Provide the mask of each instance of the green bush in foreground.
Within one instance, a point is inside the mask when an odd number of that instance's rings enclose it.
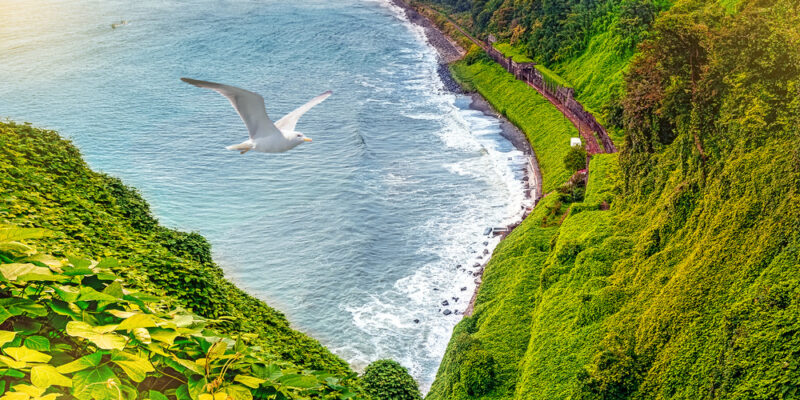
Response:
[[[417,384],[405,368],[398,363],[392,360],[379,360],[372,363],[366,368],[361,380],[363,387],[373,400],[421,400],[422,398]]]
[[[210,320],[171,306],[160,297],[125,287],[122,280],[109,269],[118,265],[116,260],[107,257],[98,263],[78,258],[61,259],[39,253],[21,241],[46,236],[47,230],[0,226],[0,382],[0,392],[3,400],[55,399],[64,395],[83,400],[185,399],[200,400],[251,400],[255,394],[261,399],[348,399],[356,396],[331,373],[300,370],[267,356],[258,348],[250,345],[255,335],[243,334],[233,338],[221,334],[213,328],[225,319]]]

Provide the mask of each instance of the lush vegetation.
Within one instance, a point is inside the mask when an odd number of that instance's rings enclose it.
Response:
[[[422,398],[417,384],[409,374],[407,370],[398,363],[392,360],[377,360],[369,365],[365,370],[362,379],[362,384],[366,393],[376,400],[421,400]]]
[[[564,158],[564,164],[565,168],[569,171],[576,171],[587,168],[587,153],[584,146],[572,146],[567,153]]]
[[[525,54],[524,54],[522,49],[517,46],[514,46],[509,43],[503,42],[493,44],[494,48],[501,52],[501,53],[507,57],[511,57],[514,62],[521,63],[528,63],[535,61]]]
[[[107,266],[133,289],[161,295],[174,307],[181,307],[201,317],[219,321],[213,327],[220,332],[235,337],[246,334],[252,336],[252,345],[257,346],[264,357],[304,369],[328,371],[342,378],[349,376],[350,371],[347,365],[314,340],[292,329],[282,314],[240,290],[224,278],[222,270],[212,261],[208,242],[201,235],[180,232],[160,226],[152,215],[147,204],[135,190],[126,186],[118,179],[90,170],[81,158],[76,148],[53,132],[34,128],[28,125],[0,122],[0,222],[27,228],[43,228],[51,231],[51,235],[28,239],[29,244],[34,245],[43,252],[61,258],[69,256],[91,259],[116,258],[120,263]]]
[[[514,55],[524,56],[537,62],[539,66],[544,67],[543,74],[566,87],[573,87],[576,91],[576,97],[584,106],[593,111],[601,121],[605,119],[603,111],[610,99],[622,89],[624,71],[634,53],[636,46],[647,38],[654,20],[658,13],[672,6],[673,0],[603,0],[595,1],[573,0],[556,1],[538,0],[531,1],[501,0],[429,0],[431,4],[450,12],[451,16],[479,38],[485,38],[491,33],[502,42],[507,42]],[[727,3],[735,4],[736,0],[732,0]]]
[[[455,79],[467,87],[477,91],[490,102],[495,109],[524,131],[536,154],[544,179],[543,187],[545,192],[552,190],[568,179],[571,174],[564,166],[563,160],[570,148],[570,138],[579,135],[572,123],[567,119],[534,89],[521,81],[517,80],[500,66],[492,61],[477,46],[473,46],[465,59],[452,65],[451,70]]]
[[[47,236],[46,230],[0,225],[0,365],[0,393],[3,399],[54,399],[61,396],[90,400],[151,399],[235,400],[259,398],[272,399],[349,399],[356,395],[334,375],[326,372],[309,372],[277,359],[252,346],[257,336],[251,333],[228,337],[213,329],[229,318],[207,319],[175,306],[170,299],[126,287],[125,282],[113,272],[119,265],[115,259],[105,258],[98,262],[72,257],[66,259],[38,253],[23,241]]]
[[[555,63],[559,72],[572,81],[592,105],[605,111],[608,123],[625,137],[620,155],[595,155],[591,161],[586,189],[551,182],[549,188],[559,188],[543,199],[530,216],[499,245],[486,269],[473,314],[457,325],[429,399],[659,399],[800,399],[800,252],[800,9],[794,0],[705,1],[682,0],[673,5],[631,1],[611,8],[608,26],[584,37],[583,45],[570,39],[569,16],[555,15],[564,24],[556,29],[551,43],[532,44],[530,56]],[[547,13],[548,2],[452,1],[448,6],[463,10],[511,7],[512,23],[524,24],[528,7],[541,7],[538,13]],[[630,45],[620,46],[619,9],[643,5],[657,11],[635,30]],[[455,74],[473,76],[493,68],[479,58],[471,65],[455,65]],[[507,109],[520,100],[514,91],[506,98],[484,87],[498,109]],[[493,360],[490,374],[474,378],[467,370],[476,360]],[[493,33],[499,17],[493,12],[482,29]],[[544,148],[531,141],[541,159]],[[635,42],[642,43],[634,55]]]

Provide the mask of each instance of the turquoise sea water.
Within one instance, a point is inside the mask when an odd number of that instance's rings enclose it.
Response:
[[[381,1],[131,1],[1,0],[0,5],[0,116],[58,130],[77,144],[92,167],[120,177],[141,190],[164,225],[200,232],[211,241],[215,257],[235,283],[287,314],[294,327],[311,334],[358,369],[377,358],[394,358],[410,369],[425,391],[429,387],[459,313],[444,316],[445,309],[463,311],[474,289],[473,264],[484,262],[484,249],[491,250],[497,241],[482,236],[483,229],[518,219],[524,200],[521,179],[525,158],[500,136],[498,121],[468,108],[469,98],[444,92],[436,71],[436,57],[417,28],[407,23],[396,9]],[[226,100],[217,94],[181,83],[181,76],[233,84],[261,93],[274,120],[327,89],[335,94],[300,120],[297,129],[315,140],[284,154],[239,154],[223,148],[246,139],[246,129]],[[122,20],[130,23],[112,30],[111,24]]]

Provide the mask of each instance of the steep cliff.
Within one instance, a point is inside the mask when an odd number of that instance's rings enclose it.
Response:
[[[800,365],[797,354],[800,343],[800,192],[800,13],[796,2],[755,0],[742,2],[680,1],[670,6],[645,2],[598,2],[609,7],[607,28],[596,25],[579,44],[571,34],[573,13],[550,14],[554,2],[472,2],[473,14],[454,14],[455,18],[469,19],[476,34],[499,33],[502,25],[510,36],[524,28],[518,38],[533,59],[554,64],[554,69],[570,80],[570,66],[577,64],[593,78],[575,86],[577,94],[604,111],[604,122],[618,130],[621,153],[593,156],[585,196],[558,190],[546,196],[529,217],[496,250],[484,276],[473,315],[458,324],[428,399],[582,399],[721,398],[762,399],[797,398],[800,387]],[[622,10],[637,10],[640,5],[655,10],[651,21],[634,31],[619,28]],[[482,79],[474,79],[476,70],[490,68],[491,61],[480,59],[456,65],[453,70],[469,83],[480,87]],[[626,57],[613,46],[593,48],[592,43],[602,37],[619,39],[638,31]],[[618,94],[608,88],[607,63],[588,63],[588,59],[621,59],[612,79],[620,82]],[[531,30],[546,29],[554,35],[551,40]],[[555,2],[578,10],[582,2]],[[493,10],[487,18],[474,10]]]

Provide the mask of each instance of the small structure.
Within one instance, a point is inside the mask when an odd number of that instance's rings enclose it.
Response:
[[[489,34],[487,40],[488,44],[491,45],[492,45],[497,42],[497,38],[492,34]]]
[[[570,146],[573,147],[578,147],[582,145],[582,142],[580,137],[572,137],[570,140]]]

